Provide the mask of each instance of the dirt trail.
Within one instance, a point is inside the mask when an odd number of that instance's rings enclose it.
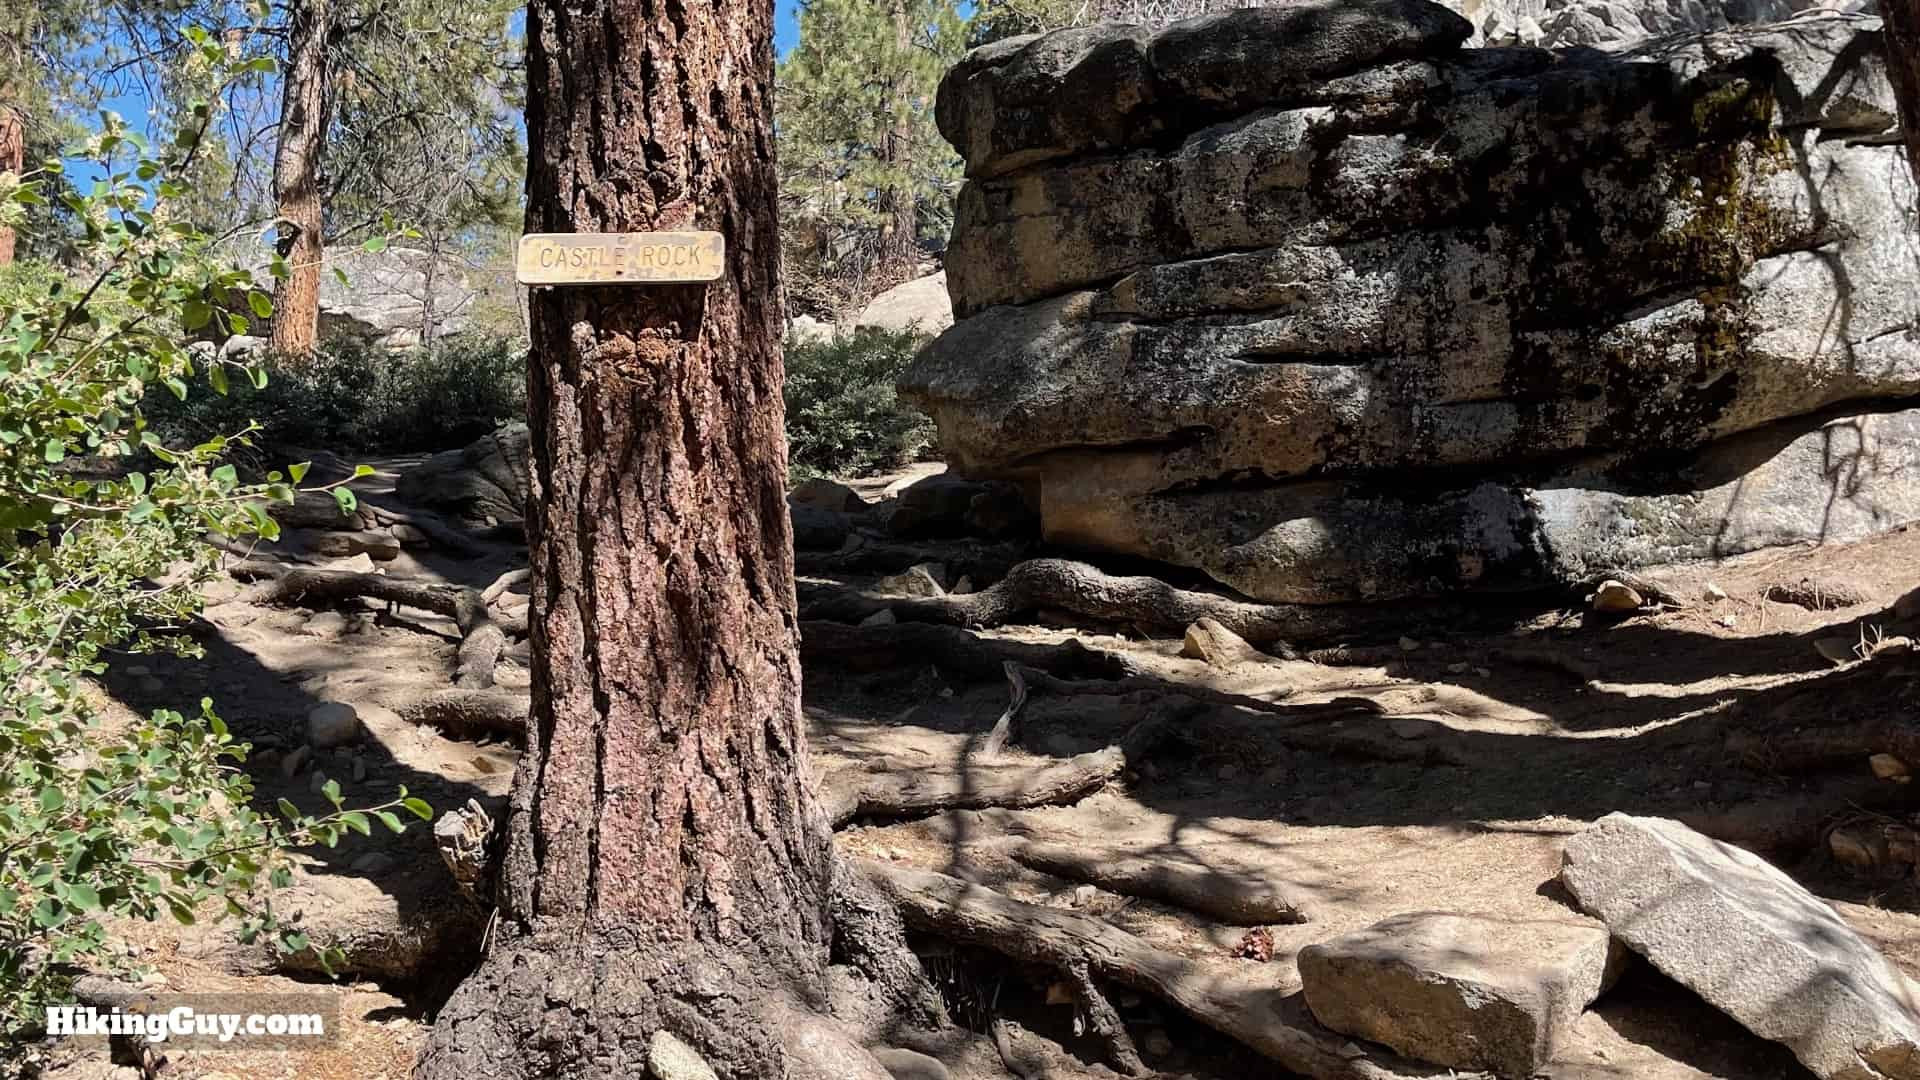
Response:
[[[1814,730],[1912,710],[1911,660],[1890,651],[1840,669],[1814,643],[1920,632],[1890,611],[1920,564],[1920,532],[1901,531],[1858,545],[1764,555],[1679,576],[1685,608],[1607,621],[1575,610],[1535,612],[1494,630],[1464,619],[1460,631],[1313,653],[1324,662],[1275,659],[1220,668],[1180,656],[1181,641],[1099,629],[1019,625],[978,632],[985,642],[1079,645],[1121,659],[1146,689],[1121,694],[1032,689],[1007,753],[988,756],[984,740],[1010,700],[1006,679],[935,654],[872,671],[808,664],[805,703],[820,777],[905,772],[965,793],[1117,746],[1152,719],[1155,740],[1128,754],[1119,778],[1064,806],[957,810],[900,820],[858,819],[838,834],[846,852],[986,884],[1016,899],[1092,915],[1219,976],[1297,1006],[1295,955],[1305,945],[1401,912],[1445,909],[1530,919],[1566,910],[1555,880],[1563,838],[1610,810],[1674,817],[1762,851],[1826,898],[1909,973],[1920,977],[1920,924],[1911,874],[1879,883],[1848,875],[1825,853],[1824,830],[1845,814],[1912,812],[1903,787],[1873,780],[1863,755],[1810,771],[1765,751]],[[511,743],[449,738],[387,710],[447,685],[461,634],[449,617],[362,601],[324,612],[246,603],[238,582],[223,589],[200,632],[205,661],[126,657],[104,680],[108,708],[143,709],[209,695],[237,733],[261,748],[252,765],[263,805],[281,797],[316,808],[314,770],[341,781],[352,799],[382,799],[402,783],[444,810],[475,799],[498,809],[517,758]],[[402,1076],[433,1000],[469,964],[485,915],[454,890],[423,829],[399,838],[354,839],[313,856],[282,905],[348,945],[355,969],[340,1055],[185,1054],[169,1076]],[[1785,1052],[1746,1033],[1681,989],[1642,971],[1603,999],[1549,1075],[1568,1079],[1804,1076]],[[1005,1053],[984,1036],[939,1049],[955,1078],[1007,1077],[1007,1055],[1049,1077],[1112,1076],[1072,1004],[1049,1004],[1047,975],[931,940],[920,942],[963,1020],[1004,1033]],[[1141,857],[1282,888],[1309,921],[1270,924],[1271,959],[1247,958],[1250,928],[1032,869],[1032,852],[1064,847],[1116,859]],[[1151,1069],[1206,1080],[1277,1074],[1271,1065],[1150,996],[1120,992],[1113,1002]],[[208,927],[123,927],[173,989],[281,985],[266,955],[234,946]],[[524,559],[513,546],[494,542],[470,559],[412,546],[382,567],[388,576],[482,589]],[[356,703],[368,728],[360,743],[289,772],[309,708],[328,699]],[[525,691],[525,642],[509,647],[494,675],[500,689]],[[319,534],[295,529],[274,557],[318,567],[339,563],[308,554]],[[362,484],[369,500],[391,503],[391,468]]]

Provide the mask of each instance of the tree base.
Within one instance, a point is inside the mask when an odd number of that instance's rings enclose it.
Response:
[[[775,1080],[790,1075],[780,1016],[817,1009],[821,1003],[805,1001],[779,970],[761,959],[697,942],[656,942],[637,932],[577,935],[554,932],[499,941],[444,1005],[414,1076],[419,1080],[616,1080],[647,1075],[648,1048],[656,1033],[664,1030],[699,1053],[722,1077]]]

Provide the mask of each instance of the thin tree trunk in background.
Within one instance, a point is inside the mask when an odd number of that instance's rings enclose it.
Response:
[[[10,172],[18,173],[24,171],[24,125],[18,111],[6,105],[0,103],[0,172]],[[16,239],[14,229],[0,225],[0,266],[10,265],[15,259]]]
[[[1916,181],[1920,181],[1920,0],[1881,0],[1880,7],[1883,20],[1887,62],[1898,102],[1907,155]]]
[[[889,287],[911,276],[915,268],[917,248],[917,208],[910,179],[900,178],[879,197],[884,232],[875,262],[881,287]],[[906,0],[892,0],[891,15],[895,33],[896,73],[889,89],[888,108],[892,121],[883,152],[884,158],[896,175],[912,170],[912,103],[910,99],[911,76],[906,67],[913,45]]]
[[[324,223],[318,171],[328,122],[327,50],[332,0],[292,0],[289,21],[288,59],[283,73],[283,103],[273,180],[279,223],[278,250],[289,266],[289,275],[275,285],[271,343],[274,351],[299,358],[311,354],[317,342]]]
[[[533,0],[528,12],[529,233],[715,229],[727,238],[726,276],[709,286],[561,287],[533,293],[529,384],[534,490],[527,517],[533,571],[531,733],[507,813],[498,927],[488,956],[444,1007],[418,1073],[421,1078],[643,1076],[646,1041],[662,1028],[698,1049],[723,1077],[784,1077],[780,1001],[818,1005],[826,980],[831,833],[810,785],[799,703],[797,628],[786,482],[772,120],[772,4],[763,0]]]

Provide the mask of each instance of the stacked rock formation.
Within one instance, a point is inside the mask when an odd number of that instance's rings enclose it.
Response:
[[[1872,533],[1920,517],[1920,353],[1920,195],[1894,143],[1895,109],[1874,17],[1826,16],[1674,39],[1623,54],[1460,48],[1472,26],[1426,0],[1348,0],[1202,16],[1156,32],[1110,24],[1000,42],[971,53],[942,84],[937,119],[968,165],[947,262],[957,324],[918,358],[900,389],[936,420],[949,461],[960,473],[1020,481],[1054,543],[1193,567],[1256,599],[1314,603],[1383,599],[1471,587],[1537,587],[1622,569]]]

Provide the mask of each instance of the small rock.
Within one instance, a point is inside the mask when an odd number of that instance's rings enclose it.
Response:
[[[348,558],[331,560],[323,568],[331,571],[357,573],[373,573],[376,569],[373,559],[365,553],[361,553]]]
[[[324,773],[316,769],[310,776],[308,786],[310,793],[318,794],[322,792],[329,779]]]
[[[138,680],[137,688],[142,693],[149,696],[162,694],[167,690],[167,684],[157,677],[149,676]]]
[[[316,749],[327,749],[349,744],[359,737],[362,728],[358,714],[353,705],[340,702],[326,702],[311,709],[307,716],[307,742]]]
[[[1864,830],[1843,826],[1833,829],[1828,835],[1829,849],[1836,861],[1856,871],[1876,871],[1883,860],[1873,836]]]
[[[855,490],[846,485],[824,477],[817,477],[805,481],[798,485],[789,496],[791,502],[837,513],[859,513],[868,509],[868,505]]]
[[[1475,667],[1473,671],[1475,675],[1483,679],[1492,677],[1490,668],[1484,667]]]
[[[1409,637],[1402,636],[1399,640],[1398,644],[1400,649],[1405,652],[1411,652],[1418,651],[1421,647],[1421,643],[1418,641]]]
[[[1879,779],[1901,781],[1910,779],[1910,770],[1905,762],[1892,754],[1884,753],[1875,753],[1869,759],[1869,764],[1874,776]]]
[[[913,597],[937,597],[944,594],[943,584],[944,568],[935,563],[921,563],[900,573],[881,578],[874,586],[874,591],[882,594]]]
[[[1728,613],[1718,617],[1716,621],[1720,626],[1731,629],[1736,627],[1738,622],[1737,615],[1733,613]]]
[[[1472,665],[1468,662],[1463,661],[1450,664],[1446,669],[1449,673],[1456,674],[1465,674],[1472,670]]]
[[[1600,924],[1575,918],[1510,920],[1462,914],[1427,912],[1395,916],[1362,930],[1308,946],[1298,956],[1305,999],[1315,1018],[1335,1031],[1384,1044],[1421,1061],[1518,1077],[1531,1076],[1553,1056],[1583,1012],[1620,974],[1627,956]]]
[[[390,526],[388,530],[397,542],[404,546],[412,547],[417,546],[426,546],[430,544],[430,536],[414,525],[402,522],[398,522]]]
[[[307,746],[303,745],[296,748],[281,761],[280,768],[282,776],[290,779],[298,774],[304,768],[311,756],[311,749]]]
[[[1097,890],[1093,885],[1084,884],[1074,888],[1070,894],[1070,901],[1073,907],[1083,908],[1091,904],[1097,896]]]
[[[1201,660],[1216,668],[1230,668],[1243,663],[1260,662],[1269,658],[1214,618],[1203,617],[1186,628],[1180,656]]]
[[[1708,582],[1703,589],[1703,598],[1708,601],[1719,601],[1728,599],[1729,594],[1715,582]]]
[[[356,755],[352,760],[350,768],[350,775],[353,783],[363,783],[367,776],[367,767],[364,758]]]
[[[309,546],[316,553],[321,555],[345,557],[365,554],[373,561],[390,561],[398,557],[401,551],[401,541],[390,531],[368,532],[329,532],[314,538]]]
[[[1620,614],[1634,612],[1643,606],[1644,601],[1641,595],[1633,588],[1616,580],[1607,580],[1601,584],[1592,599],[1592,609],[1599,613]]]
[[[337,611],[323,611],[317,613],[308,619],[300,631],[304,634],[329,639],[337,638],[344,635],[348,628],[348,621],[345,615]]]
[[[1164,1030],[1156,1028],[1149,1031],[1142,1043],[1142,1047],[1148,1054],[1158,1058],[1165,1058],[1173,1053],[1173,1044]]]
[[[655,1032],[648,1046],[647,1064],[651,1080],[718,1080],[717,1075],[698,1053],[685,1043],[663,1029]]]
[[[140,975],[138,979],[139,985],[150,987],[166,987],[169,981],[166,975],[157,971],[149,971]]]
[[[1216,772],[1217,779],[1224,782],[1229,782],[1238,778],[1238,770],[1232,765],[1223,765]]]
[[[870,1051],[872,1055],[894,1080],[950,1080],[950,1075],[944,1064],[937,1059],[909,1049],[882,1047]]]
[[[974,583],[970,576],[962,575],[949,591],[949,595],[967,595],[976,592]]]
[[[1835,636],[1818,639],[1813,643],[1815,651],[1824,658],[1836,664],[1844,664],[1860,659],[1855,649],[1858,643],[1856,639]]]
[[[898,621],[891,609],[883,609],[862,620],[858,625],[862,627],[877,627],[893,625]]]

